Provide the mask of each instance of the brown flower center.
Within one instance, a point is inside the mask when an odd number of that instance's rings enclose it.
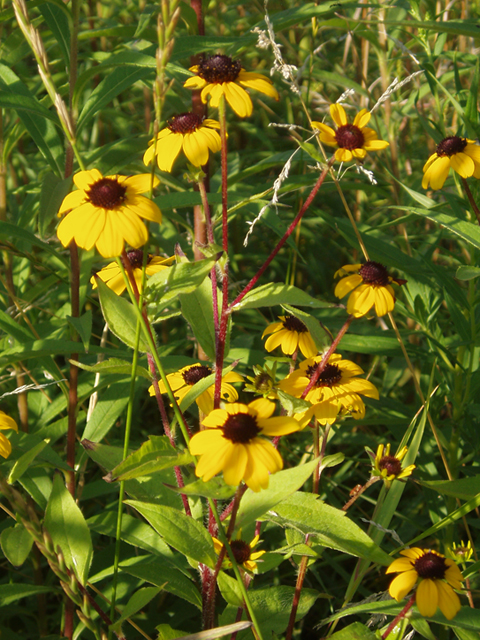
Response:
[[[235,443],[240,443],[245,444],[249,442],[258,435],[261,431],[257,424],[255,417],[250,414],[242,413],[229,415],[223,426],[223,436]]]
[[[94,183],[86,193],[89,200],[96,207],[112,210],[122,205],[125,201],[127,188],[119,183],[116,178],[102,178]]]
[[[436,149],[437,155],[441,157],[446,156],[450,157],[454,155],[463,151],[467,145],[467,139],[456,136],[451,136],[444,139],[438,144]]]
[[[396,457],[392,456],[383,456],[379,463],[379,468],[382,470],[386,470],[388,476],[392,475],[397,476],[401,473],[401,463]]]
[[[245,542],[241,540],[234,540],[230,542],[230,546],[234,557],[238,565],[241,565],[245,562],[249,560],[251,552],[250,546]]]
[[[342,374],[340,369],[337,365],[333,364],[327,364],[325,368],[319,376],[315,384],[316,387],[331,387],[340,382],[342,378]],[[306,373],[308,378],[311,379],[316,371],[320,365],[320,363],[308,367]]]
[[[351,150],[363,147],[365,140],[362,130],[354,124],[346,124],[341,126],[336,130],[335,137],[339,147]]]
[[[420,577],[434,580],[437,579],[444,579],[447,568],[444,557],[442,557],[430,551],[428,551],[414,562],[414,567]]]
[[[174,133],[184,134],[196,132],[194,131],[201,126],[203,119],[199,116],[193,113],[183,113],[173,117],[168,123],[168,128]]]
[[[212,369],[206,365],[194,365],[187,370],[183,372],[182,376],[184,380],[187,385],[192,386],[202,379],[206,378],[212,373]]]
[[[218,54],[209,58],[202,60],[198,66],[198,76],[210,83],[216,84],[217,83],[234,82],[237,78],[241,70],[241,65],[240,61],[236,61],[225,55]]]
[[[388,272],[384,266],[378,262],[368,261],[360,268],[358,273],[362,278],[365,284],[381,286],[387,286],[389,282]]]
[[[128,260],[133,268],[141,269],[143,266],[143,251],[140,249],[127,252],[127,256]],[[121,259],[124,264],[124,259],[122,255]]]
[[[303,333],[308,331],[308,330],[304,323],[300,320],[294,316],[286,315],[284,320],[282,324],[283,324],[284,328],[290,331],[294,332]]]

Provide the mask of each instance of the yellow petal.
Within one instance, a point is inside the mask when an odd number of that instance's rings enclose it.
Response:
[[[352,152],[350,150],[342,148],[340,148],[336,150],[335,155],[336,160],[340,162],[348,162],[352,160],[353,156]]]
[[[449,620],[453,619],[459,611],[461,607],[460,600],[458,596],[449,585],[440,580],[436,582],[438,593],[438,605],[444,616]]]
[[[164,138],[157,146],[157,165],[161,171],[171,172],[175,160],[181,151],[183,142],[183,134],[176,134],[171,132],[170,136]]]
[[[8,457],[11,453],[12,447],[10,441],[4,435],[0,433],[0,455],[4,458],[8,458]]]
[[[226,484],[233,486],[238,486],[244,477],[248,459],[247,446],[240,444],[233,444],[225,458],[223,465],[223,477]]]
[[[435,613],[438,607],[438,595],[437,582],[428,578],[421,581],[417,588],[416,597],[416,603],[421,615],[425,617],[432,617]]]
[[[227,82],[225,85],[225,96],[227,101],[235,112],[240,117],[248,117],[252,114],[253,108],[253,104],[249,95],[242,87],[232,82]]]
[[[156,204],[152,200],[140,195],[133,195],[128,197],[123,207],[124,209],[128,209],[137,216],[160,224],[162,220],[162,215],[160,210]]]
[[[0,430],[5,430],[12,429],[17,432],[18,432],[18,426],[15,420],[4,412],[0,410]]]
[[[363,278],[358,274],[354,274],[341,279],[337,284],[334,291],[334,295],[340,299],[344,297],[363,282]]]
[[[138,174],[140,175],[131,176],[127,177],[124,181],[119,181],[123,186],[127,187],[129,194],[136,194],[138,195],[149,192],[151,188],[151,186],[156,187],[159,183],[159,179],[155,177],[152,178],[151,174]]]
[[[392,582],[389,587],[389,593],[397,602],[403,599],[411,590],[415,584],[417,580],[418,575],[416,571],[412,569],[412,570],[403,572],[395,578]]]
[[[188,159],[195,167],[199,167],[208,163],[208,146],[202,139],[198,131],[185,134],[183,141],[183,150]]]
[[[260,92],[279,101],[279,94],[269,79],[262,75],[250,72],[241,71],[236,79],[242,85]]]
[[[192,76],[186,80],[183,86],[187,88],[196,89],[203,89],[207,83],[204,79],[199,77],[200,76]]]
[[[80,189],[84,190],[88,190],[94,183],[103,178],[102,174],[97,169],[93,169],[88,171],[81,171],[75,174],[73,178],[75,185]]]
[[[258,398],[250,403],[249,402],[248,408],[250,413],[259,419],[266,419],[271,417],[275,409],[275,403],[265,398]]]
[[[347,305],[347,312],[355,317],[360,317],[366,314],[371,309],[375,302],[375,297],[374,288],[370,285],[361,285],[350,294]]]
[[[258,419],[257,422],[258,426],[262,429],[262,433],[269,436],[279,436],[293,433],[299,429],[298,421],[292,417],[282,416],[265,419]]]
[[[461,177],[466,178],[472,176],[474,172],[475,168],[474,162],[471,157],[464,153],[458,153],[450,157],[450,165]]]
[[[368,110],[364,108],[355,116],[353,124],[359,128],[362,129],[368,124],[371,118],[371,114]]]
[[[86,202],[86,193],[82,190],[77,190],[70,193],[63,199],[62,203],[58,212],[58,216],[60,217],[66,212],[76,208],[82,204]]]
[[[348,123],[348,122],[345,110],[340,104],[330,104],[330,113],[332,118],[337,126],[338,127],[342,126]]]
[[[437,157],[429,166],[424,175],[422,182],[422,186],[425,190],[430,185],[433,190],[437,190],[442,188],[449,172],[450,166],[450,159],[446,156],[441,157]]]

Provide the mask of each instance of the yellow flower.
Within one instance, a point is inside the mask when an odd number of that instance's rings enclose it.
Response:
[[[193,455],[200,456],[196,469],[196,475],[206,482],[222,470],[225,482],[229,485],[236,486],[243,480],[253,491],[257,492],[268,487],[269,481],[269,473],[275,473],[283,468],[283,460],[271,442],[260,436],[280,436],[299,430],[299,423],[294,419],[286,416],[271,417],[275,409],[275,404],[264,398],[259,398],[247,405],[238,403],[226,404],[224,408],[213,410],[203,421],[203,425],[208,428],[194,435],[190,442],[190,451]]]
[[[121,256],[125,241],[134,248],[142,247],[148,240],[148,232],[141,218],[160,223],[162,219],[161,212],[155,203],[140,194],[149,191],[152,177],[148,174],[127,177],[118,175],[105,177],[96,169],[88,171],[80,171],[73,178],[78,190],[72,192],[64,198],[58,214],[62,219],[57,230],[57,235],[64,247],[68,246],[73,239],[80,248],[88,250],[95,246],[101,255],[107,258]],[[154,186],[159,182],[155,178]]]
[[[156,147],[155,140],[150,141],[150,145],[143,158],[144,163],[148,166],[156,155],[158,167],[161,171],[170,172],[177,157],[182,150],[190,163],[196,167],[200,167],[208,163],[209,150],[216,153],[221,147],[221,139],[219,133],[215,130],[220,128],[219,122],[212,119],[204,119],[193,113],[183,113],[174,117],[168,122],[168,126],[158,133]]]
[[[167,375],[167,379],[176,399],[180,403],[194,384],[214,373],[212,368],[204,364],[196,363],[197,364],[187,366],[172,374]],[[243,381],[243,377],[232,371],[222,377],[221,392],[221,397],[228,402],[233,402],[237,400],[238,396],[237,392],[233,386],[229,383]],[[197,405],[202,412],[206,414],[210,413],[213,409],[214,403],[214,391],[215,385],[213,384],[196,399]],[[166,388],[163,381],[159,381],[159,388],[161,393],[166,393]],[[153,384],[148,390],[151,396],[155,395]]]
[[[347,312],[357,318],[365,315],[374,307],[377,316],[382,316],[393,310],[395,302],[395,294],[391,285],[392,281],[399,285],[405,284],[406,280],[395,278],[389,275],[385,267],[378,262],[368,261],[364,264],[345,265],[335,273],[335,277],[344,276],[336,285],[334,295],[340,299],[350,293],[347,305]]]
[[[253,105],[248,93],[243,87],[251,88],[278,100],[279,96],[271,81],[261,74],[245,71],[242,67],[240,61],[233,60],[229,56],[218,54],[205,59],[197,65],[189,68],[195,75],[187,80],[184,84],[185,87],[201,90],[201,99],[203,103],[207,103],[207,98],[210,94],[210,106],[218,107],[222,94],[226,100],[239,117],[246,117],[252,115]]]
[[[391,446],[389,442],[385,448],[383,444],[379,445],[376,452],[373,471],[372,475],[381,477],[389,483],[395,479],[401,479],[410,476],[415,468],[413,464],[403,469],[402,468],[402,461],[407,453],[408,449],[405,445],[395,456],[390,455],[390,450]]]
[[[238,565],[244,567],[247,571],[254,572],[257,570],[257,565],[256,561],[264,554],[267,553],[263,550],[253,552],[254,547],[256,546],[259,540],[259,535],[257,535],[250,544],[247,543],[240,538],[240,536],[235,540],[230,540],[230,546],[234,557]],[[214,550],[219,556],[223,549],[223,544],[213,536]],[[226,556],[224,562],[225,568],[228,568],[232,566],[228,556]]]
[[[5,430],[12,429],[18,432],[18,426],[15,420],[6,414],[2,411],[0,411],[0,430]],[[6,459],[11,453],[12,448],[10,442],[6,436],[0,433],[0,455]]]
[[[460,609],[460,601],[453,589],[461,590],[463,577],[459,569],[452,559],[447,559],[442,555],[431,549],[410,548],[400,552],[405,557],[396,559],[388,568],[386,573],[401,573],[390,583],[389,594],[398,601],[402,600],[411,590],[420,578],[420,582],[416,590],[416,603],[421,616],[432,617],[439,607],[445,617],[449,620],[453,619]]]
[[[425,190],[430,186],[434,191],[442,188],[451,168],[463,178],[471,177],[480,178],[480,147],[472,140],[456,136],[451,136],[442,140],[437,146],[436,152],[430,156],[423,168],[424,175],[422,182],[422,186]]]
[[[329,146],[338,147],[335,153],[335,159],[340,162],[348,162],[355,158],[361,160],[365,158],[368,151],[378,151],[384,149],[389,146],[389,142],[378,139],[377,134],[373,129],[366,127],[370,120],[372,114],[366,109],[362,109],[355,117],[353,124],[348,123],[347,115],[344,108],[339,104],[332,104],[330,107],[330,113],[332,118],[337,126],[335,130],[328,126],[320,122],[313,121],[312,126],[320,131],[320,141]]]
[[[286,355],[292,355],[299,349],[306,358],[316,355],[318,351],[312,337],[305,324],[301,320],[291,315],[279,316],[280,322],[272,323],[263,331],[262,338],[269,335],[265,343],[265,349],[270,352],[281,345],[282,352]]]
[[[125,281],[122,273],[117,263],[113,262],[104,267],[94,276],[90,280],[93,289],[97,288],[96,277],[99,277],[111,289],[119,296],[125,291],[126,287]],[[127,252],[127,257],[132,267],[133,272],[139,291],[141,291],[142,279],[143,255],[143,251],[139,249]],[[150,276],[170,266],[176,257],[163,258],[156,256],[149,255],[147,259],[146,270],[146,275]],[[124,256],[120,258],[124,263]]]
[[[379,396],[377,388],[369,381],[355,376],[364,373],[362,369],[351,361],[342,359],[341,355],[332,353],[325,368],[312,388],[304,398],[313,405],[306,411],[296,417],[304,427],[314,415],[321,424],[332,424],[339,413],[352,413],[355,418],[362,419],[365,415],[365,406],[359,394],[378,400]],[[296,370],[279,383],[279,388],[294,397],[301,398],[322,360],[322,355],[303,361]]]

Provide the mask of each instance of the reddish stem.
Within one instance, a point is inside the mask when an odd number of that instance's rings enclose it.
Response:
[[[285,640],[291,640],[297,612],[303,586],[307,570],[308,556],[303,556],[300,564],[291,611],[286,633]],[[309,534],[306,534],[305,540],[305,544],[308,544],[309,540]]]
[[[331,356],[335,351],[344,335],[347,331],[353,319],[353,315],[349,317],[339,332],[331,345],[324,355],[321,361],[318,365],[307,386],[302,394],[301,398],[304,399],[308,393],[315,385],[321,374],[325,369]]]
[[[416,591],[411,597],[405,606],[402,610],[394,619],[382,636],[382,640],[385,640],[400,620],[404,618],[408,612],[415,602]]]
[[[231,304],[228,308],[229,314],[233,309],[255,285],[288,239],[296,227],[311,204],[335,160],[333,156],[324,169],[323,169],[312,190],[301,209],[275,248],[257,273]]]

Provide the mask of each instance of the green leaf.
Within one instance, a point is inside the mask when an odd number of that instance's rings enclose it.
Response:
[[[118,631],[121,625],[126,619],[131,617],[146,606],[150,601],[159,594],[164,585],[157,587],[144,587],[135,592],[124,607],[120,618],[112,625],[108,628],[114,631]]]
[[[96,278],[97,285],[102,311],[109,328],[123,343],[132,348],[135,348],[136,342],[137,313],[132,304],[123,298],[114,293],[100,278]],[[141,330],[140,334],[139,351],[146,352],[150,350]]]
[[[57,214],[64,198],[71,190],[72,181],[71,177],[64,179],[51,172],[47,172],[42,179],[39,205],[38,222],[39,233],[42,238],[46,235],[46,231],[50,223],[57,218]]]
[[[475,266],[465,266],[461,265],[463,266],[459,266],[455,275],[455,278],[462,281],[468,281],[480,276],[480,268]]]
[[[14,527],[10,527],[3,530],[0,536],[0,544],[3,552],[8,561],[15,567],[19,567],[24,563],[28,556],[33,545],[33,538],[23,525],[17,523]]]
[[[187,557],[207,565],[211,568],[215,567],[216,558],[211,537],[201,523],[177,509],[167,506],[130,500],[124,502],[133,507],[147,520],[169,545]]]
[[[277,391],[278,398],[283,409],[290,415],[298,413],[302,413],[307,410],[312,406],[310,402],[290,395],[279,389]]]
[[[11,69],[0,63],[0,107],[15,109],[25,128],[50,166],[51,170],[59,176],[63,175],[63,147],[54,124],[58,124],[58,118],[42,105],[31,93]]]
[[[130,381],[118,381],[101,394],[82,435],[82,439],[101,441],[107,434],[111,428],[122,414],[128,402],[130,390]]]
[[[170,443],[167,436],[149,436],[149,440],[143,444],[138,450],[128,456],[125,461],[114,468],[111,473],[111,477],[112,481],[122,481],[154,474],[157,471],[176,466],[179,466],[193,462],[195,458],[187,451],[177,451]]]
[[[9,474],[8,479],[8,484],[14,484],[30,466],[34,459],[41,453],[48,443],[45,439],[36,444],[19,458],[16,461]]]
[[[169,486],[172,491],[186,495],[207,497],[219,500],[224,500],[232,497],[235,493],[237,488],[226,484],[222,477],[215,477],[207,482],[200,479],[188,484],[181,488],[177,487]]]
[[[205,279],[199,286],[189,293],[180,295],[180,300],[183,316],[189,324],[193,332],[195,337],[211,361],[215,361],[215,334],[213,318],[213,308],[212,283],[210,279]],[[220,290],[218,290],[219,308],[221,305],[222,296]],[[229,327],[231,326],[231,322],[229,318]],[[226,353],[228,353],[228,349],[226,344]]]
[[[71,359],[70,362],[80,368],[80,369],[94,373],[107,374],[126,374],[131,375],[132,371],[132,365],[128,361],[117,358],[109,358],[108,360],[92,365],[88,365]],[[147,379],[151,382],[151,376],[149,372],[146,368],[137,365],[136,375]]]
[[[400,209],[428,219],[434,222],[477,248],[480,248],[480,229],[478,225],[457,218],[449,214],[443,213],[437,210],[419,209],[412,207],[400,207],[396,206],[395,209]]]
[[[55,474],[52,491],[45,514],[44,526],[51,536],[55,549],[59,546],[64,556],[66,565],[69,569],[73,571],[81,584],[85,585],[87,580],[93,552],[91,536],[83,515],[72,496],[66,488],[61,474]]]
[[[257,618],[263,638],[272,638],[272,634],[280,635],[285,631],[289,620],[295,591],[295,587],[283,586],[271,586],[260,589],[252,589],[248,591],[250,601]],[[319,596],[318,592],[312,589],[303,588],[297,610],[296,621],[301,620],[311,608]],[[237,607],[229,605],[220,618],[221,623],[229,622],[234,620],[237,612]]]
[[[78,317],[66,316],[67,321],[76,331],[79,335],[83,343],[84,347],[86,353],[88,353],[89,344],[92,330],[92,326],[93,316],[91,310],[87,310],[82,316]]]
[[[391,557],[375,544],[365,532],[346,516],[345,512],[330,506],[319,500],[317,495],[302,492],[290,496],[262,518],[285,527],[291,527],[305,534],[309,534],[322,545],[331,548],[384,565],[390,565]]]
[[[49,0],[49,2],[42,4],[38,7],[51,31],[59,45],[66,67],[69,68],[70,64],[70,25],[68,16],[65,12],[64,8],[60,7],[56,2]]]
[[[123,572],[158,586],[164,585],[164,590],[191,603],[201,610],[202,608],[202,601],[200,593],[191,579],[187,577],[175,567],[170,564],[163,558],[147,556],[133,557],[125,561],[120,563],[120,567]]]
[[[270,283],[256,288],[251,291],[237,304],[233,308],[234,312],[241,309],[250,309],[288,304],[313,308],[330,308],[335,305],[317,299],[310,296],[302,290],[294,286],[277,283]]]
[[[156,273],[148,279],[147,288],[147,292],[151,294],[152,292],[162,305],[172,300],[180,294],[186,294],[195,291],[202,283],[210,272],[217,259],[217,255],[215,257],[203,259],[195,262],[182,261],[172,265],[169,269],[165,269]]]
[[[464,500],[468,500],[480,494],[480,475],[478,475],[451,481],[424,481],[420,479],[417,480],[418,483],[440,494],[450,496]]]
[[[278,472],[270,476],[268,488],[257,493],[249,489],[245,493],[241,501],[237,517],[237,528],[244,528],[249,524],[257,520],[268,511],[299,489],[300,489],[313,472],[318,464],[318,458],[305,464]]]
[[[359,622],[355,622],[330,636],[330,640],[377,640],[378,636],[369,629],[363,624]]]
[[[113,100],[120,93],[125,90],[129,90],[135,82],[142,80],[153,74],[153,69],[146,67],[118,66],[108,76],[101,81],[97,87],[92,91],[79,116],[77,127],[77,136],[82,128],[90,123],[94,115]]]
[[[59,592],[59,590],[52,586],[46,586],[24,585],[16,583],[0,585],[0,606],[7,606],[20,599],[44,593]]]

